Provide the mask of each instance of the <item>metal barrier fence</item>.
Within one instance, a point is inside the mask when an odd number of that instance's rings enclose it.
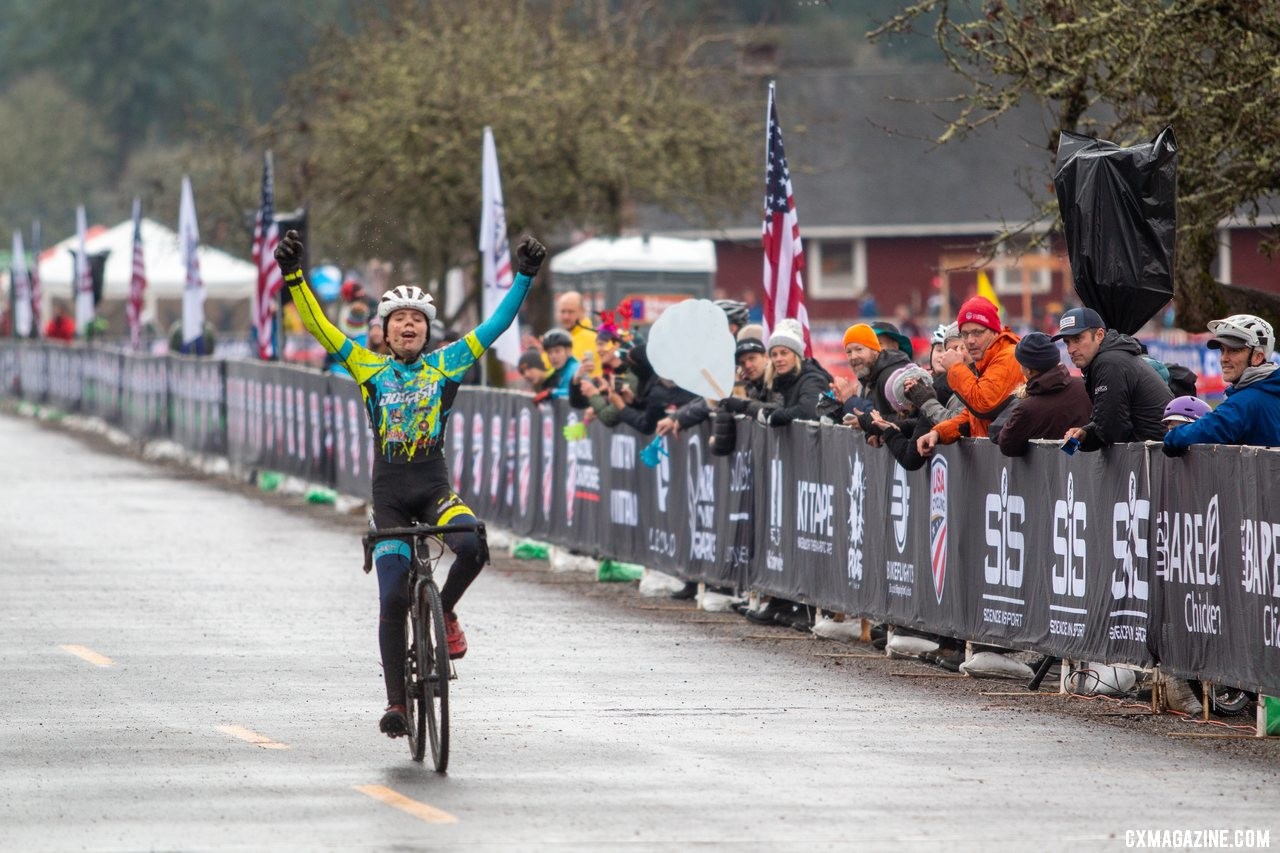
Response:
[[[524,534],[696,579],[738,586],[936,633],[1075,659],[1146,666],[1276,695],[1280,682],[1280,453],[1258,448],[1203,446],[1176,460],[1140,443],[1069,457],[1050,446],[1034,447],[1026,458],[1006,459],[989,442],[968,440],[946,448],[922,471],[907,472],[848,428],[800,423],[774,430],[740,419],[735,452],[725,457],[710,454],[705,428],[660,441],[655,466],[640,461],[650,438],[592,423],[578,439],[581,414],[560,403],[534,404],[528,394],[463,388],[449,422],[446,449],[454,487],[481,517]],[[101,417],[140,439],[167,437],[201,453],[223,454],[241,466],[293,473],[359,497],[369,495],[373,447],[357,386],[346,378],[264,363],[142,356],[92,348],[0,343],[0,385],[7,396]]]

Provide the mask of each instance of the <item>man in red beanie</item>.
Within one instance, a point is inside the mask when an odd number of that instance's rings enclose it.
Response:
[[[972,359],[977,376],[966,366],[960,353],[952,351],[944,352],[938,360],[954,393],[960,397],[966,407],[959,415],[941,422],[917,441],[917,450],[923,457],[931,454],[935,445],[953,443],[963,436],[987,437],[990,423],[1010,401],[1013,394],[1025,381],[1015,355],[1015,348],[1020,338],[1008,328],[1001,328],[997,307],[984,297],[975,296],[963,303],[957,317],[960,336],[967,352]]]

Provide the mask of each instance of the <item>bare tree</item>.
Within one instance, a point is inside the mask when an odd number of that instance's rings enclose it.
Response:
[[[993,0],[979,4],[920,0],[868,35],[873,40],[928,24],[949,68],[966,81],[967,89],[937,138],[944,143],[994,121],[1028,97],[1043,103],[1057,118],[1057,127],[1045,146],[1054,152],[1058,129],[1091,134],[1123,144],[1149,139],[1166,126],[1173,126],[1179,143],[1178,239],[1174,287],[1177,320],[1184,329],[1202,330],[1207,319],[1241,311],[1278,316],[1280,300],[1276,295],[1216,284],[1210,270],[1217,253],[1219,223],[1240,215],[1251,223],[1280,185],[1280,4],[1269,0]],[[1056,201],[1044,199],[1044,212],[1056,215]]]

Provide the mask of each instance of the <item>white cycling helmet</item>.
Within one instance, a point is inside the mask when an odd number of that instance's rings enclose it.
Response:
[[[416,286],[400,285],[384,293],[381,298],[378,307],[378,317],[385,319],[394,311],[405,308],[415,310],[425,315],[429,322],[436,319],[436,309],[432,296]]]
[[[1264,320],[1254,315],[1238,314],[1219,320],[1210,321],[1207,325],[1208,330],[1215,336],[1206,345],[1212,349],[1221,349],[1224,345],[1235,348],[1246,347],[1262,350],[1265,358],[1270,359],[1275,349],[1275,334],[1272,326]]]

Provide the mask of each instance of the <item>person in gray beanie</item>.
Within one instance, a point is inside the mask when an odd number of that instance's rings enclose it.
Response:
[[[1043,332],[1030,332],[1020,340],[1015,349],[1015,358],[1028,382],[1017,393],[1018,401],[1005,423],[993,437],[1005,456],[1024,456],[1032,439],[1060,439],[1065,432],[1088,422],[1092,413],[1092,403],[1082,380],[1069,374],[1056,344]]]
[[[777,408],[759,410],[756,420],[768,426],[784,426],[795,420],[816,420],[819,400],[834,380],[831,375],[814,360],[805,358],[805,341],[804,332],[799,322],[792,319],[785,319],[778,322],[767,344],[768,356],[774,371],[768,402],[777,403]]]

